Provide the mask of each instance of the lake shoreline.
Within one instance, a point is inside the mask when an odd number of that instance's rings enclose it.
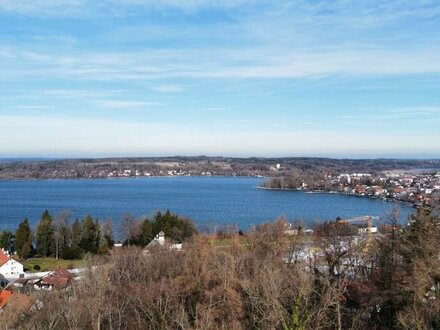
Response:
[[[267,177],[262,176],[232,175],[152,175],[150,176],[141,176],[119,177],[95,177],[63,178],[13,178],[15,177],[7,178],[0,178],[0,182],[4,182],[23,181],[69,181],[92,180],[133,180],[138,179],[161,178],[248,178],[263,179]]]
[[[258,186],[257,189],[276,191],[291,191],[302,192],[308,194],[334,194],[338,195],[355,197],[360,198],[367,198],[373,200],[381,200],[385,202],[392,203],[400,203],[409,206],[413,208],[417,208],[417,204],[410,202],[389,198],[383,198],[366,195],[363,195],[343,192],[335,191],[328,191],[322,190],[316,191],[310,190],[306,190],[299,188],[274,188],[270,187]]]

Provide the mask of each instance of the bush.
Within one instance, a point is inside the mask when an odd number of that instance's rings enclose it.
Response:
[[[34,265],[33,269],[38,271],[42,269],[41,268],[38,264],[36,265]]]
[[[83,251],[81,248],[77,247],[67,247],[63,249],[62,256],[63,259],[70,260],[77,259],[81,259],[83,255]]]

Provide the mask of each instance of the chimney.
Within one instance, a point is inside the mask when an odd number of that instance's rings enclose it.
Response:
[[[165,235],[163,231],[161,231],[156,235],[155,240],[158,241],[162,246],[165,242]]]

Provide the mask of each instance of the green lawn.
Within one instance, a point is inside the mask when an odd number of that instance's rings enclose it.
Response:
[[[80,268],[84,267],[84,260],[69,260],[59,259],[57,260],[53,257],[39,257],[37,258],[32,258],[22,262],[26,270],[32,272],[40,272],[53,270],[59,268],[69,269],[76,268]],[[40,270],[35,270],[34,267],[36,265],[40,266]]]

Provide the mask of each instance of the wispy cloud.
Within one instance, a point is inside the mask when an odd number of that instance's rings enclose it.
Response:
[[[281,0],[266,1],[246,0],[102,0],[98,1],[76,0],[23,0],[19,1],[11,0],[0,0],[0,11],[25,15],[62,16],[80,16],[103,13],[114,15],[126,14],[136,10],[157,10],[176,9],[191,13],[198,10],[209,9],[227,9],[240,7],[259,6],[275,8],[279,11],[285,11],[289,10],[309,16],[317,15],[323,18],[331,17],[335,10],[347,15],[352,15],[353,22],[358,22],[364,18],[366,22],[371,21],[375,23],[381,19],[387,18],[391,20],[397,17],[414,16],[429,18],[438,15],[439,4],[436,0],[412,1],[383,1],[375,0],[364,2],[352,0],[318,1],[296,0],[286,2]]]
[[[18,129],[24,124],[28,143],[35,135],[43,145],[52,146],[62,152],[62,140],[69,151],[82,148],[76,137],[59,139],[70,127],[70,120],[79,126],[105,125],[93,150],[123,150],[123,142],[148,141],[136,150],[172,150],[163,141],[178,140],[174,154],[184,150],[200,153],[211,148],[220,153],[247,149],[250,154],[258,152],[257,144],[273,149],[273,153],[319,151],[328,143],[355,152],[355,141],[360,149],[372,150],[377,146],[404,150],[403,141],[409,142],[409,137],[393,137],[404,131],[422,136],[426,129],[434,132],[439,121],[440,51],[440,3],[436,0],[411,1],[353,0],[318,1],[309,0],[273,1],[239,0],[21,0],[0,0],[0,20],[8,22],[7,28],[0,30],[1,96],[1,113],[12,116],[0,118]],[[31,123],[37,112],[48,120],[47,130],[32,128]],[[422,138],[412,136],[412,146],[427,150]],[[26,150],[25,136],[9,149]],[[143,130],[152,132],[160,137],[154,146]],[[375,141],[362,140],[369,129],[375,129]],[[114,134],[118,125],[134,139]],[[156,121],[142,124],[138,122],[127,123],[119,120]],[[429,145],[440,148],[438,140]],[[289,144],[302,140],[303,146]],[[164,121],[174,128],[168,131]],[[382,146],[378,141],[391,140]],[[158,108],[163,111],[143,111]],[[182,138],[177,137],[173,132],[181,133]]]
[[[48,106],[40,105],[20,105],[16,106],[17,109],[34,110],[48,109],[49,108]]]
[[[162,93],[179,93],[185,91],[186,89],[185,87],[177,85],[171,85],[167,84],[165,85],[158,85],[151,87],[151,90]]]
[[[19,1],[9,0],[0,0],[0,11],[25,15],[50,17],[54,16],[63,17],[80,17],[105,14],[117,16],[123,14],[128,14],[133,11],[141,9],[154,11],[166,9],[176,9],[188,12],[206,8],[230,8],[254,2],[250,0],[104,0],[98,1],[76,0],[23,0]]]
[[[410,107],[389,108],[385,107],[380,108],[376,107],[372,107],[368,109],[363,109],[363,111],[353,114],[348,114],[340,115],[339,117],[346,125],[359,127],[366,126],[378,128],[388,127],[388,130],[396,130],[411,129],[411,131],[417,130],[423,127],[428,130],[430,130],[440,122],[440,107],[432,106],[414,106]]]
[[[38,91],[29,97],[43,99],[51,98],[64,99],[71,99],[82,100],[90,98],[94,98],[103,97],[109,95],[109,91],[86,90],[80,89],[51,89],[47,90]],[[118,92],[113,90],[112,95]]]
[[[391,109],[390,108],[389,112],[402,115],[413,116],[440,116],[440,106],[437,107],[433,106],[417,106],[415,107],[407,107]]]
[[[174,78],[209,78],[213,79],[260,78],[323,78],[334,75],[349,75],[360,76],[426,74],[440,74],[440,48],[407,51],[375,49],[354,49],[350,46],[349,49],[321,50],[312,52],[311,50],[293,50],[279,53],[264,49],[209,49],[197,51],[197,61],[193,50],[183,50],[177,51],[156,49],[143,52],[100,52],[84,53],[81,57],[68,54],[54,54],[50,55],[33,53],[31,58],[27,53],[25,60],[9,60],[4,70],[2,80],[12,80],[30,78],[39,80],[52,79],[97,81],[116,80],[144,80]],[[181,92],[181,87],[169,85],[157,85],[154,90],[164,92]],[[15,49],[17,56],[23,55],[23,51]]]
[[[116,109],[140,109],[154,107],[163,106],[163,103],[151,102],[136,101],[116,100],[102,100],[104,101],[100,101],[96,102],[96,104],[99,108]]]

